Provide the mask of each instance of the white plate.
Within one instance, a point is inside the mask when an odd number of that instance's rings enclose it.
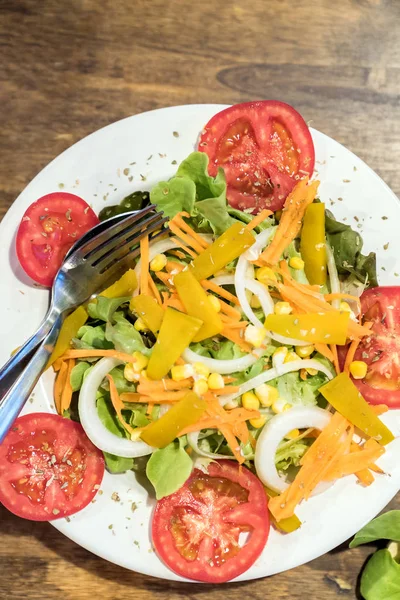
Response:
[[[17,226],[26,208],[41,195],[58,190],[61,183],[64,190],[79,194],[98,211],[107,204],[115,204],[135,189],[150,188],[156,181],[172,176],[176,168],[172,161],[181,161],[194,149],[198,135],[209,118],[224,107],[219,105],[192,105],[162,109],[130,117],[102,129],[80,141],[53,161],[31,182],[14,203],[0,225],[0,313],[2,317],[2,342],[0,350],[0,364],[6,361],[12,349],[19,345],[34,331],[45,312],[48,301],[48,291],[35,288],[17,265],[13,240]],[[391,444],[381,462],[388,475],[378,477],[375,483],[366,489],[356,484],[354,476],[341,480],[329,490],[299,507],[298,514],[303,522],[302,528],[286,537],[272,530],[269,541],[257,563],[237,580],[253,579],[290,569],[315,558],[332,549],[350,537],[384,507],[400,489],[400,439]],[[367,165],[345,148],[323,134],[312,130],[317,160],[316,166],[321,182],[321,198],[336,216],[359,228],[365,240],[365,251],[377,251],[380,284],[400,284],[394,272],[400,270],[400,237],[398,233],[400,207],[397,199],[387,186]],[[112,562],[132,570],[166,579],[182,580],[160,562],[150,546],[149,527],[153,504],[144,488],[137,482],[133,472],[118,476],[106,474],[101,487],[103,494],[97,496],[96,502],[71,518],[70,523],[63,519],[51,523],[61,532],[90,551]],[[52,391],[52,376],[46,373],[35,390],[33,401],[29,403],[25,412],[53,410]],[[396,435],[400,435],[400,411],[394,411],[384,417]],[[120,496],[120,502],[112,501],[111,496],[115,490]],[[138,506],[134,513],[131,509],[132,501]],[[389,241],[388,251],[382,248]]]

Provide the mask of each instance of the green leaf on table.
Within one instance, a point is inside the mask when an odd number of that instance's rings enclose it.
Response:
[[[376,552],[367,563],[362,573],[360,589],[362,595],[365,600],[400,600],[400,564],[396,562],[387,549],[383,549]]]
[[[190,475],[192,470],[193,464],[192,460],[181,445],[180,443],[173,442],[164,448],[154,451],[147,464],[146,470],[146,474],[155,489],[157,501],[172,494],[182,487]]]
[[[381,515],[374,519],[359,531],[349,545],[352,548],[381,539],[385,539],[400,542],[400,510],[392,510]]]

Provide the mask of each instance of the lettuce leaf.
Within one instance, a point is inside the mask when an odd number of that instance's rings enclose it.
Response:
[[[139,351],[146,355],[151,354],[151,350],[145,346],[141,335],[134,327],[132,323],[127,320],[122,312],[115,312],[114,317],[115,325],[107,321],[105,336],[108,341],[112,343],[116,350],[131,354],[135,351]]]
[[[150,200],[171,219],[180,211],[186,211],[192,218],[192,223],[198,231],[209,232],[220,235],[233,224],[237,221],[229,215],[227,204],[226,193],[226,183],[224,171],[220,168],[216,177],[208,176],[208,156],[202,152],[193,152],[180,165],[175,176],[168,181],[159,182],[151,191]]]
[[[90,364],[86,361],[82,361],[77,363],[73,368],[70,375],[70,382],[73,392],[80,390],[83,382],[86,371],[90,368]]]
[[[238,209],[235,209],[231,207],[228,207],[228,214],[237,220],[247,224],[253,220],[254,215],[250,213],[247,213]],[[257,233],[258,233],[276,224],[273,216],[266,219],[253,229]]]
[[[278,471],[285,471],[291,467],[299,467],[301,459],[309,448],[311,442],[302,438],[301,440],[295,441],[292,444],[288,445],[285,443],[284,447],[278,448],[275,457],[275,464]]]
[[[87,308],[89,315],[92,319],[101,320],[107,322],[112,320],[112,317],[116,310],[123,304],[129,301],[130,297],[107,298],[100,295],[93,302],[89,303]]]
[[[172,494],[182,487],[190,475],[192,470],[193,464],[192,460],[185,450],[180,440],[179,442],[173,442],[164,448],[154,451],[147,464],[146,470],[146,474],[155,489],[157,501]]]
[[[132,469],[134,465],[134,458],[121,457],[105,452],[103,452],[104,457],[107,469],[110,473],[114,474],[123,473],[127,471]]]
[[[77,337],[73,339],[73,343],[75,348],[82,349],[92,348],[99,349],[109,349],[113,348],[113,344],[109,342],[106,338],[105,333],[105,326],[103,325],[91,326],[93,325],[84,325],[78,330]]]

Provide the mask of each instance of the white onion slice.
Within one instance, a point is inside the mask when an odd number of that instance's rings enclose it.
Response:
[[[330,422],[332,415],[327,411],[317,407],[312,407],[296,406],[286,412],[276,415],[265,425],[258,438],[255,453],[255,466],[258,477],[264,484],[277,492],[282,492],[291,485],[284,478],[279,475],[275,465],[275,456],[279,445],[281,441],[288,433],[294,429],[303,429],[311,427],[320,430],[324,429]]]
[[[182,354],[182,357],[186,362],[191,363],[199,362],[208,367],[210,371],[224,375],[243,371],[254,364],[262,354],[262,350],[260,349],[254,350],[254,354],[249,354],[236,359],[227,360],[220,360],[200,355],[187,348]]]
[[[91,369],[84,381],[80,391],[78,408],[81,424],[87,435],[94,445],[103,451],[122,457],[130,457],[134,458],[151,454],[154,449],[141,440],[134,441],[124,438],[119,438],[108,430],[103,424],[98,414],[96,406],[96,393],[106,375],[115,367],[123,362],[115,358],[103,358]]]
[[[256,242],[242,255],[249,261],[254,261],[258,259],[260,254],[267,244],[269,240],[275,232],[278,227],[274,226],[264,230],[256,235]]]
[[[254,389],[260,385],[288,373],[297,371],[303,368],[310,368],[315,369],[325,374],[329,380],[334,379],[332,374],[320,361],[313,359],[298,360],[286,363],[278,367],[272,368],[247,381],[240,386],[238,391],[229,395],[221,397],[221,404],[224,405],[229,402],[240,396],[246,392]]]
[[[232,456],[215,453],[209,452],[201,449],[198,445],[199,432],[192,432],[187,435],[188,443],[197,455],[205,457],[214,460],[221,459],[225,459],[232,460]]]

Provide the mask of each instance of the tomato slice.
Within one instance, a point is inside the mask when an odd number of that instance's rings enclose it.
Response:
[[[292,107],[279,101],[259,101],[234,105],[213,116],[205,127],[200,138],[199,149],[209,156],[209,174],[215,176],[219,167],[224,167],[227,183],[227,196],[229,204],[238,209],[256,213],[265,208],[276,210],[281,209],[287,196],[299,179],[313,173],[315,158],[313,141],[308,127],[301,115]]]
[[[392,408],[400,407],[400,286],[392,287],[377,287],[366,290],[361,297],[361,308],[364,321],[373,323],[370,335],[364,338],[357,349],[354,359],[366,362],[368,366],[367,374],[364,380],[353,380],[365,399],[371,404],[385,404]]]
[[[10,511],[20,517],[36,521],[45,521],[68,516],[77,512],[86,506],[96,494],[104,475],[104,461],[102,453],[90,442],[80,424],[56,415],[44,413],[32,413],[17,419],[0,447],[0,502]]]
[[[260,481],[247,469],[231,461],[222,461],[209,464],[208,475],[196,469],[182,488],[172,495],[164,498],[156,504],[152,525],[152,533],[153,543],[157,553],[170,569],[184,577],[204,582],[221,583],[233,579],[248,569],[260,555],[267,541],[270,527],[265,490]],[[242,544],[242,536],[248,536],[246,543]]]
[[[26,273],[37,282],[45,286],[51,286],[54,278],[66,254],[72,245],[87,231],[100,221],[94,212],[84,200],[76,195],[64,192],[55,192],[42,197],[28,207],[21,221],[16,238],[16,249],[19,262]]]

